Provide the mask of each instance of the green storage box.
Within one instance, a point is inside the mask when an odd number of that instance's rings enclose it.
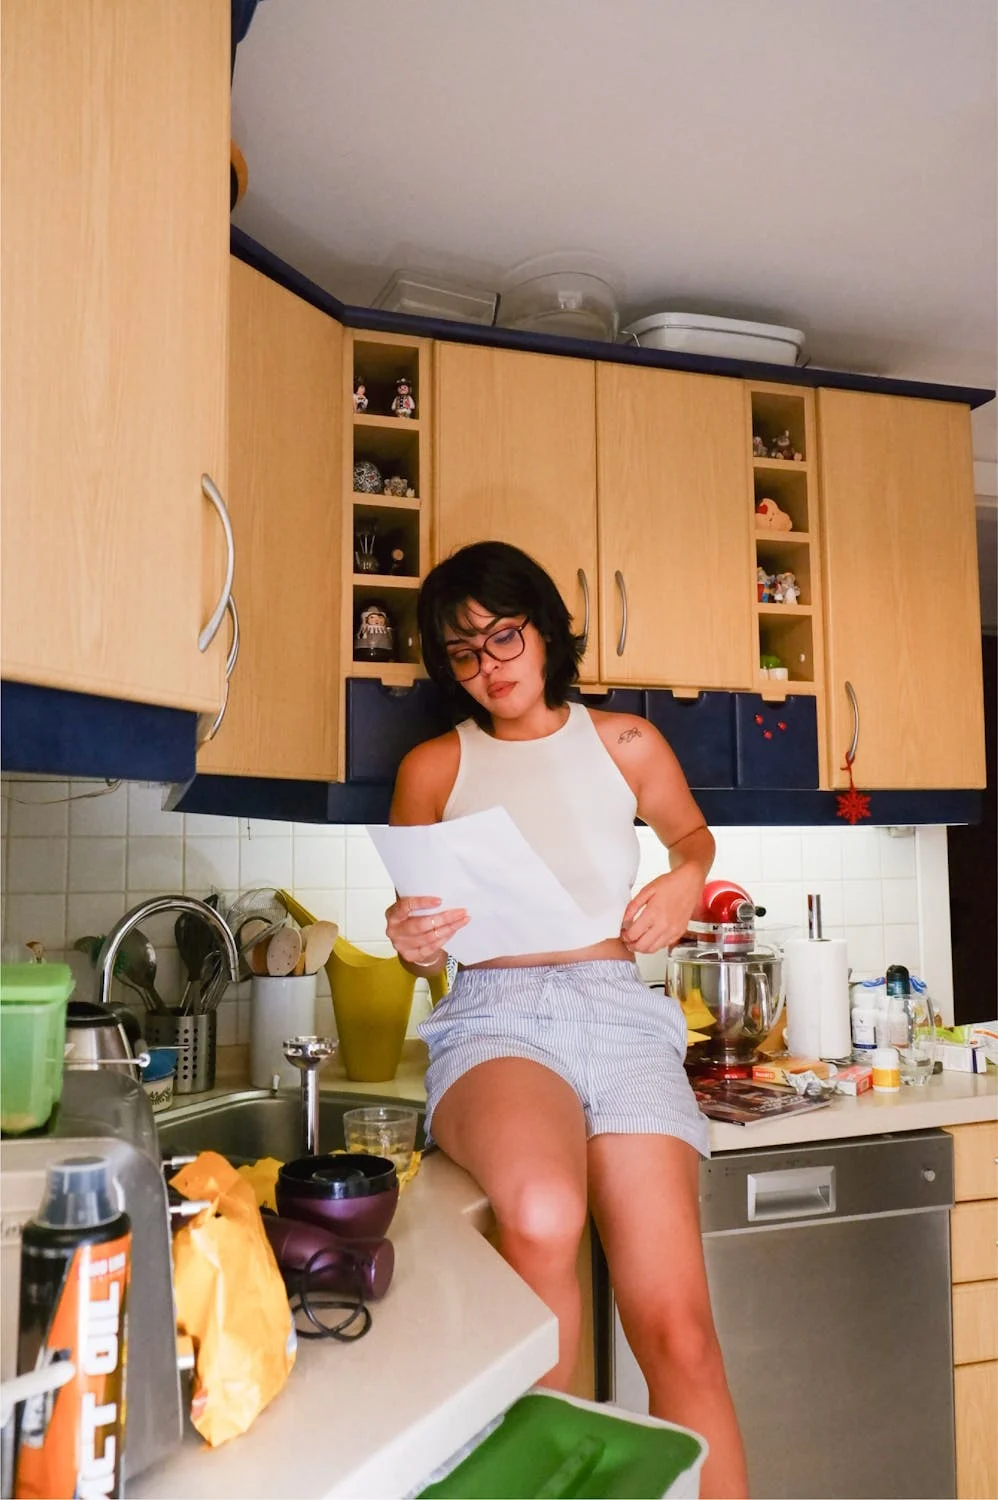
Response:
[[[76,983],[71,970],[65,963],[0,963],[0,1131],[14,1136],[45,1125],[61,1095],[62,1087],[67,1003]]]
[[[658,1500],[664,1496],[693,1500],[699,1495],[699,1473],[708,1451],[706,1442],[690,1430],[653,1418],[539,1389],[519,1399],[506,1412],[500,1424],[440,1480],[421,1490],[420,1500],[454,1496],[456,1500],[552,1500],[556,1497],[593,1497],[598,1500]]]

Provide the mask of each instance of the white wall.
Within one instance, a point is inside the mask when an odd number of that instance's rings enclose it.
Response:
[[[318,917],[334,919],[349,939],[372,952],[391,952],[384,934],[384,911],[393,893],[365,829],[163,813],[161,787],[132,783],[96,797],[97,783],[3,780],[3,956],[22,957],[25,940],[40,939],[51,958],[65,958],[77,972],[79,996],[89,995],[94,980],[86,959],[71,950],[75,938],[106,931],[124,910],[153,894],[184,892],[203,897],[214,888],[229,897],[253,887],[288,887]],[[716,830],[718,851],[713,874],[741,882],[768,912],[761,925],[780,937],[805,928],[807,891],[821,893],[826,936],[846,936],[851,966],[881,972],[887,963],[900,962],[926,977],[943,1015],[951,1018],[952,1006],[945,829],[930,828],[894,838],[884,828],[727,828]],[[181,967],[173,938],[173,916],[150,920],[145,929],[158,951],[159,987],[165,998],[177,993]],[[248,984],[235,987],[219,1008],[220,1044],[249,1040]],[[641,829],[641,882],[667,868],[667,857],[648,829]],[[662,958],[640,961],[647,979],[662,978]],[[320,993],[327,1008],[319,1026],[333,1028],[325,976],[320,974]],[[428,1002],[420,982],[411,1027],[423,1016]]]

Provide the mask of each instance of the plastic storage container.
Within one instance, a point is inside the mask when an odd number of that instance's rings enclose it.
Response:
[[[451,1471],[421,1491],[421,1497],[501,1498],[576,1496],[656,1500],[660,1497],[698,1497],[699,1475],[708,1450],[705,1441],[689,1430],[654,1418],[546,1391],[533,1391],[509,1407],[500,1424]]]
[[[493,323],[498,300],[497,292],[474,284],[435,273],[416,270],[399,270],[394,273],[375,299],[373,307],[429,318],[440,318],[487,326]]]
[[[0,1128],[6,1134],[19,1134],[44,1126],[61,1096],[62,1088],[67,1003],[76,983],[69,965],[58,963],[7,963],[0,965]]]
[[[796,364],[805,339],[804,332],[795,328],[682,312],[663,312],[644,317],[629,325],[623,332],[633,337],[640,346],[693,354],[789,365]]]
[[[618,325],[617,295],[613,285],[602,276],[583,267],[578,258],[566,252],[564,262],[559,265],[557,256],[543,256],[522,264],[509,273],[503,285],[497,321],[502,327],[598,341],[613,341]]]

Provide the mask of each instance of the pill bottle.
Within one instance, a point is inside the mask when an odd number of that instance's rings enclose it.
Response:
[[[871,1059],[873,1072],[872,1077],[874,1091],[885,1093],[900,1092],[900,1077],[899,1054],[894,1046],[882,1046],[876,1048]]]

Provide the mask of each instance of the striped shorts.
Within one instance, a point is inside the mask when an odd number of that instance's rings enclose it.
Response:
[[[708,1122],[700,1112],[684,1069],[687,1023],[676,1000],[646,986],[631,961],[599,960],[554,965],[460,970],[454,985],[417,1030],[428,1046],[426,1125],[429,1132],[435,1105],[454,1082],[479,1063],[504,1058],[532,1059],[561,1077],[577,1092],[584,1114],[588,1137],[609,1133],[670,1135],[689,1143],[704,1157],[709,1156]]]

